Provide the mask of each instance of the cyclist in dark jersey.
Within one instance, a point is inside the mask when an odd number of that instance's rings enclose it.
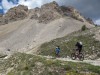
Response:
[[[82,46],[82,42],[77,42],[75,46],[78,48],[76,49],[79,53],[80,54],[82,50],[83,44]]]

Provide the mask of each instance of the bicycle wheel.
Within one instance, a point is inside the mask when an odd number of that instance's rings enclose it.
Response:
[[[84,56],[81,52],[78,57],[79,59],[79,60],[83,61],[84,60]]]
[[[72,53],[71,56],[72,60],[75,60],[76,58],[76,57],[75,53]]]

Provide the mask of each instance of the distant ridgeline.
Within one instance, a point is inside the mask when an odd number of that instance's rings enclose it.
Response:
[[[83,22],[87,22],[91,24],[94,24],[92,20],[92,19],[89,18],[87,19],[78,12],[79,11],[74,8],[75,7],[67,6],[69,7],[63,6],[59,6],[54,0],[53,2],[42,5],[41,8],[35,7],[37,8],[31,9],[29,10],[27,6],[21,5],[19,5],[10,9],[9,9],[7,13],[3,15],[0,15],[0,25],[2,25],[6,24],[10,22],[13,22],[18,20],[22,20],[26,18],[33,19],[37,20],[39,23],[45,23],[45,24],[50,22],[56,19],[58,19],[62,17],[68,16],[75,19],[80,21]],[[10,1],[12,0],[8,0]]]

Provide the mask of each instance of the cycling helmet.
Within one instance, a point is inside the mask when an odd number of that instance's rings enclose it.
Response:
[[[81,46],[82,44],[81,40],[80,42],[79,42]]]

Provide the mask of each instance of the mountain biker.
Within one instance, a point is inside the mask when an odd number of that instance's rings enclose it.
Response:
[[[59,56],[60,51],[60,47],[58,45],[56,48],[56,55]]]
[[[78,52],[80,54],[82,50],[83,44],[82,46],[82,42],[77,42],[75,46],[78,48],[76,49]]]

